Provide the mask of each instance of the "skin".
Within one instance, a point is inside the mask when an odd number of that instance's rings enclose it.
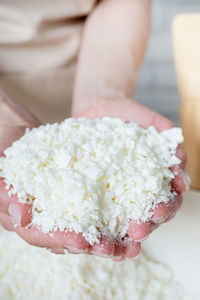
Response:
[[[85,25],[74,88],[72,115],[76,117],[85,116],[92,118],[108,116],[113,117],[119,117],[127,121],[135,121],[144,128],[153,125],[160,131],[174,127],[171,121],[131,99],[135,90],[137,74],[145,53],[150,29],[150,0],[106,0],[99,3],[88,18]],[[131,220],[125,241],[111,241],[107,236],[102,236],[100,243],[92,246],[79,234],[72,232],[56,232],[52,235],[42,233],[39,228],[25,226],[31,222],[31,206],[19,203],[16,196],[9,197],[3,179],[0,179],[0,223],[5,229],[14,231],[23,239],[32,245],[47,248],[54,253],[63,254],[65,250],[74,254],[83,253],[112,258],[116,261],[122,261],[125,257],[136,258],[140,252],[140,242],[147,238],[151,232],[161,224],[173,218],[182,203],[181,193],[186,190],[186,181],[184,173],[185,155],[181,148],[177,148],[177,155],[181,160],[181,165],[171,168],[177,175],[171,184],[178,194],[175,200],[171,201],[167,204],[162,203],[158,205],[149,221],[144,223]],[[24,133],[26,127],[30,128],[39,126],[41,122],[2,93],[0,99],[0,154]]]
[[[14,230],[19,236],[32,245],[40,247],[45,247],[58,254],[64,253],[64,249],[67,249],[69,253],[86,253],[106,257],[110,257],[117,261],[121,261],[126,257],[137,257],[140,251],[140,242],[148,237],[151,231],[159,224],[169,220],[173,217],[181,205],[182,201],[181,193],[187,188],[184,183],[183,170],[185,158],[183,154],[182,150],[178,149],[177,155],[182,159],[182,164],[176,167],[177,175],[174,180],[174,186],[178,193],[176,200],[168,203],[167,205],[163,203],[159,204],[149,222],[141,223],[131,220],[127,236],[123,242],[115,241],[115,243],[107,237],[102,237],[101,242],[91,247],[86,240],[80,234],[76,234],[72,232],[57,232],[52,236],[48,234],[44,234],[37,228],[32,227],[26,228],[24,227],[31,222],[30,206],[19,203],[16,196],[9,197],[3,179],[0,179],[0,222],[3,227],[8,230]],[[171,128],[172,125],[170,121],[163,117],[133,101],[128,99],[124,100],[103,100],[99,102],[84,114],[89,118],[102,117],[106,114],[107,116],[116,117],[122,116],[126,121],[137,121],[138,115],[142,109],[143,114],[138,123],[144,127],[148,127],[150,124],[161,130]],[[5,142],[0,145],[1,154],[10,145],[23,134],[26,127],[31,127],[33,121],[20,118],[16,119],[18,125],[14,127],[14,124],[5,126],[8,119],[1,119],[0,128],[4,128],[0,133],[0,140]],[[0,104],[1,112],[5,106],[11,117],[16,114],[6,101]],[[9,209],[13,206],[20,216],[20,221],[18,217],[15,221],[9,214],[13,211]],[[35,121],[34,127],[40,125],[39,121]],[[123,106],[124,115],[121,116],[121,109]],[[16,222],[19,226],[15,227]],[[114,115],[113,112],[113,105],[114,107]]]

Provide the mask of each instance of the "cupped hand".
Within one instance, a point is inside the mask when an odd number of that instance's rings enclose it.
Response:
[[[6,185],[3,178],[0,178],[0,224],[7,230],[14,231],[24,240],[33,246],[44,247],[55,253],[65,253],[65,250],[75,253],[87,252],[89,247],[88,242],[83,238],[81,234],[76,234],[73,232],[60,232],[58,231],[53,234],[45,234],[38,228],[31,226],[31,205],[20,203],[16,195],[10,197],[6,189]],[[26,128],[38,127],[41,123],[34,116],[12,100],[0,90],[0,156],[4,156],[4,150],[13,144],[13,142],[21,137],[24,133]],[[102,239],[102,243],[104,243],[106,251],[110,251],[108,243]]]
[[[168,205],[160,203],[153,213],[152,219],[149,222],[139,223],[133,220],[130,224],[128,233],[123,242],[119,241],[112,242],[107,236],[102,236],[100,243],[90,246],[83,236],[70,231],[62,232],[58,231],[52,234],[45,234],[38,228],[31,226],[31,206],[27,204],[23,204],[18,201],[17,196],[9,197],[5,185],[4,180],[0,178],[0,222],[5,229],[14,231],[23,239],[30,244],[39,247],[45,247],[54,253],[61,254],[68,252],[74,254],[83,253],[106,257],[110,257],[117,261],[121,261],[126,257],[137,257],[140,252],[140,241],[144,240],[157,225],[172,218],[182,203],[181,193],[186,189],[184,173],[183,170],[185,162],[185,156],[181,148],[176,152],[182,162],[179,166],[174,166],[177,175],[173,181],[173,186],[178,193],[176,201],[170,201]],[[148,127],[150,125],[154,125],[157,129],[162,130],[167,129],[173,126],[170,121],[135,102],[130,100],[108,101],[105,100],[100,102],[85,113],[84,115],[92,118],[108,116],[113,117],[120,117],[127,121],[134,121],[144,127]],[[8,116],[1,119],[0,126],[0,155],[3,155],[4,150],[12,144],[12,143],[23,135],[26,127],[32,128],[41,124],[30,117],[27,121],[27,115],[23,118],[24,114],[23,111],[13,110],[12,106],[7,105],[7,109],[12,116],[12,123]]]
[[[101,256],[112,257],[115,255],[119,256],[122,250],[120,247],[115,247],[115,245],[107,236],[102,236],[100,243],[90,247],[90,245],[80,233],[77,234],[72,231],[67,231],[62,232],[58,231],[48,234],[44,234],[41,229],[31,225],[32,216],[31,215],[32,209],[30,205],[19,202],[16,194],[10,197],[3,178],[0,178],[0,224],[7,230],[16,232],[23,240],[34,246],[44,247],[56,254],[63,254],[67,252],[75,254],[84,253]],[[0,90],[0,156],[4,156],[4,150],[11,146],[13,142],[20,138],[24,133],[26,128],[34,128],[42,124],[32,115],[14,102]],[[135,255],[139,254],[139,244],[135,242]]]
[[[152,218],[147,222],[139,222],[133,219],[130,223],[128,232],[124,242],[123,243],[115,243],[114,258],[112,259],[121,261],[126,257],[136,257],[140,251],[140,242],[146,239],[152,231],[162,223],[166,222],[172,219],[182,204],[182,195],[180,195],[190,187],[186,176],[184,172],[185,162],[186,164],[186,157],[180,145],[178,146],[176,155],[181,161],[181,163],[172,167],[171,170],[175,175],[175,177],[172,181],[172,188],[178,193],[174,200],[170,199],[168,203],[159,203],[152,213]],[[159,131],[167,130],[173,127],[173,123],[163,116],[151,110],[132,99],[127,99],[113,100],[109,99],[105,100],[103,99],[97,103],[88,110],[78,115],[74,114],[74,117],[78,117],[85,116],[91,118],[118,117],[126,121],[133,121],[139,124],[141,127],[146,128],[150,126],[154,126]]]
[[[3,178],[0,178],[0,224],[7,230],[14,231],[24,240],[33,246],[44,247],[53,253],[60,254],[68,253],[77,254],[81,253],[97,255],[97,256],[112,257],[116,256],[119,257],[124,249],[120,246],[116,247],[115,243],[105,236],[102,236],[100,243],[91,246],[79,232],[78,234],[72,231],[64,231],[60,232],[59,230],[45,234],[41,230],[41,229],[31,225],[31,214],[32,210],[31,205],[20,203],[16,195],[10,197]],[[11,126],[2,126],[0,125],[0,156],[4,155],[4,150],[13,144],[12,143],[23,135],[26,127],[32,128],[31,124]],[[134,244],[131,250],[125,250],[131,252],[135,256],[139,254],[140,248],[139,242]]]

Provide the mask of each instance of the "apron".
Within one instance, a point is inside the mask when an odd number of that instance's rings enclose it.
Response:
[[[85,19],[95,5],[96,0],[14,0],[0,0],[0,85],[5,92],[18,102],[29,109],[33,113],[43,122],[53,122],[60,121],[70,116],[73,84],[77,57],[81,40],[81,33]]]

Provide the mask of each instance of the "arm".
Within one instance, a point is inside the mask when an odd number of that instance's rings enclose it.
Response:
[[[74,91],[73,108],[73,115],[79,115],[85,111],[90,107],[103,98],[110,99],[115,99],[132,98],[136,85],[137,73],[142,62],[147,45],[151,23],[150,12],[151,0],[104,0],[97,6],[89,17],[84,28],[82,45],[80,53]]]
[[[173,127],[172,122],[159,114],[151,110],[132,99],[135,90],[137,74],[143,59],[148,40],[150,25],[150,11],[151,1],[147,0],[103,0],[96,8],[88,19],[85,26],[82,45],[80,53],[75,84],[72,114],[76,117],[81,116],[86,116],[92,118],[101,118],[105,116],[118,117],[128,121],[134,121],[143,127],[147,127],[152,125],[160,131]],[[176,171],[176,176],[172,183],[173,188],[178,192],[175,201],[171,201],[167,204],[161,203],[155,210],[150,221],[138,224],[138,222],[133,220],[130,223],[128,234],[132,241],[126,245],[125,249],[120,254],[121,259],[126,256],[131,257],[136,256],[135,246],[134,242],[139,242],[145,239],[158,225],[171,219],[182,204],[182,198],[181,193],[186,189],[185,178],[183,170],[185,162],[185,157],[182,149],[177,149],[177,156],[182,160],[182,164],[175,167]],[[120,249],[116,246],[117,251]]]

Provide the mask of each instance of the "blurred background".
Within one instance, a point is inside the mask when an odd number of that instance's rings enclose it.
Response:
[[[135,95],[135,99],[153,109],[161,113],[173,121],[177,126],[179,123],[179,116],[178,114],[180,102],[180,97],[176,85],[175,71],[173,63],[173,55],[172,46],[171,27],[172,21],[175,15],[179,13],[185,13],[200,11],[200,0],[153,0],[152,19],[152,33],[145,59],[140,72],[136,91]]]
[[[175,68],[173,60],[173,53],[171,27],[173,19],[178,13],[193,13],[200,12],[200,0],[152,0],[153,5],[152,10],[152,32],[147,53],[139,75],[137,87],[135,95],[135,99],[147,106],[171,119],[176,125],[180,125],[179,111],[181,100],[176,84]],[[200,227],[200,193],[192,189],[184,195],[184,200],[182,208],[174,219],[170,222],[163,225],[151,235],[149,239],[143,243],[145,250],[156,259],[170,266],[174,272],[176,277],[188,291],[197,293],[197,298],[192,297],[186,298],[191,300],[200,299],[199,289],[200,277],[200,235],[196,235]],[[182,67],[183,60],[186,72],[184,73],[182,68],[180,73],[184,79],[182,86],[182,91],[185,96],[184,114],[182,109],[182,119],[184,115],[184,120],[185,134],[187,133],[187,142],[185,137],[185,150],[187,147],[188,161],[188,170],[190,165],[190,175],[193,181],[192,187],[200,189],[200,137],[199,133],[200,115],[200,84],[199,67],[200,63],[198,54],[200,45],[198,41],[200,25],[193,35],[193,31],[182,32],[182,36],[179,41],[183,41],[182,45],[186,46],[188,37],[191,38],[192,43],[188,49],[180,47],[178,53],[182,54],[176,57]],[[187,21],[184,29],[188,28],[189,23]],[[188,82],[188,77],[190,80],[189,84],[183,85]],[[195,52],[188,51],[190,49]],[[185,58],[189,58],[187,62]],[[196,66],[194,62],[196,59]]]

